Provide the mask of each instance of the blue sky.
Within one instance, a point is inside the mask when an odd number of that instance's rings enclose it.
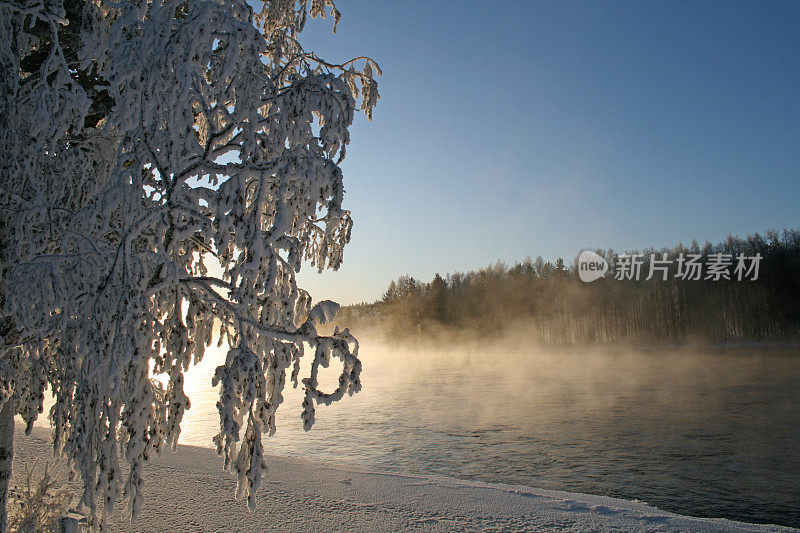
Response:
[[[390,280],[406,273],[427,281],[437,272],[474,269],[500,259],[511,262],[530,256],[572,259],[583,248],[631,249],[719,239],[730,233],[745,235],[765,228],[800,227],[800,2],[513,2],[337,0],[344,17],[334,37],[329,22],[314,21],[304,33],[304,45],[330,61],[368,54],[382,66],[381,98],[372,123],[359,116],[344,165],[347,207],[356,222],[341,270],[320,276],[306,265],[300,282],[314,297],[348,303],[378,299]]]

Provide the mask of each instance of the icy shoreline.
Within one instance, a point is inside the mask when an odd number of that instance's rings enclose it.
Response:
[[[141,516],[133,525],[118,511],[108,530],[125,532],[298,531],[672,531],[722,532],[798,531],[787,527],[749,524],[721,519],[694,518],[670,513],[642,503],[600,496],[545,490],[528,487],[467,481],[435,476],[419,476],[370,471],[347,466],[318,463],[295,458],[273,457],[268,458],[269,473],[259,493],[257,510],[253,515],[247,512],[245,503],[234,499],[235,477],[222,471],[222,462],[213,449],[180,445],[177,453],[164,453],[152,461],[146,469],[145,502]],[[48,430],[36,427],[29,437],[20,430],[16,432],[13,483],[21,481],[25,463],[51,458]]]

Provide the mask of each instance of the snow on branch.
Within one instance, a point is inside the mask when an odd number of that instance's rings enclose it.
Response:
[[[287,373],[305,388],[302,417],[307,428],[314,422],[314,404],[328,404],[360,389],[357,341],[346,331],[319,337],[314,324],[331,320],[338,306],[331,302],[313,303],[294,278],[304,260],[320,270],[339,267],[353,227],[349,212],[341,207],[344,193],[340,166],[357,106],[370,118],[377,99],[378,65],[366,56],[341,63],[328,62],[301,48],[300,34],[309,18],[341,17],[331,0],[273,0],[256,14],[246,0],[98,0],[94,2],[56,0],[49,2],[2,2],[0,37],[0,155],[4,188],[0,192],[0,303],[3,307],[0,394],[17,402],[17,410],[30,427],[41,410],[46,386],[57,398],[51,412],[56,452],[63,452],[84,481],[83,504],[90,510],[90,525],[101,526],[120,497],[128,496],[132,517],[142,508],[143,464],[148,457],[177,444],[182,417],[190,402],[183,391],[183,372],[203,357],[217,326],[232,348],[212,379],[220,388],[220,431],[215,441],[226,465],[239,475],[239,492],[254,507],[254,495],[266,471],[261,433],[273,433]],[[328,394],[317,389],[317,370],[333,358],[343,363],[338,387]],[[299,381],[299,361],[310,345],[312,353],[311,375]],[[210,276],[206,262],[212,257],[222,270]],[[121,473],[120,456],[128,463],[128,474]]]

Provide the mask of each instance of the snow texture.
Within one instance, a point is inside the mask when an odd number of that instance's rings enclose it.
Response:
[[[163,448],[175,447],[188,400],[183,388],[183,373],[202,358],[216,327],[232,348],[212,379],[220,387],[218,452],[239,480],[237,493],[255,507],[255,495],[266,473],[261,435],[275,431],[275,410],[281,405],[287,376],[306,391],[301,414],[307,429],[314,423],[314,408],[360,390],[358,344],[347,330],[317,336],[315,320],[330,320],[337,307],[328,302],[313,307],[311,296],[296,285],[295,277],[304,259],[319,270],[339,268],[353,223],[342,206],[344,191],[341,167],[357,102],[369,117],[376,102],[378,65],[365,57],[334,65],[303,49],[298,38],[309,17],[341,16],[331,0],[274,0],[257,12],[244,0],[115,0],[0,2],[0,154],[3,186],[0,190],[0,331],[0,400],[11,399],[29,428],[41,412],[46,387],[57,397],[49,415],[55,427],[54,449],[65,454],[84,483],[84,501],[96,526],[125,497],[134,516],[141,509],[145,461]],[[330,393],[318,389],[317,370],[333,359],[342,364],[338,387]],[[310,345],[311,374],[299,377],[299,361]],[[210,272],[207,263],[219,263],[221,273]]]
[[[292,458],[269,457],[270,473],[257,496],[257,510],[252,515],[242,502],[234,500],[232,493],[235,483],[233,476],[220,472],[213,450],[180,445],[176,454],[164,453],[145,467],[149,494],[140,517],[131,525],[126,517],[114,516],[109,530],[124,532],[231,532],[262,531],[305,532],[309,531],[352,532],[415,531],[426,532],[474,531],[691,532],[768,532],[797,531],[791,528],[749,524],[721,519],[692,518],[663,511],[643,503],[599,496],[543,490],[529,487],[456,480],[451,478],[372,472],[355,467],[323,464]],[[30,437],[18,434],[17,446],[22,451],[16,459],[14,471],[19,472],[22,461],[49,453],[47,430],[36,428]]]

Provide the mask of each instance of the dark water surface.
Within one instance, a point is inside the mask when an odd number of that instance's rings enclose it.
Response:
[[[304,434],[299,420],[300,396],[289,393],[279,411],[277,435],[265,441],[268,453],[347,462],[370,468],[423,473],[638,499],[667,510],[690,515],[800,526],[800,348],[750,348],[649,350],[540,348],[468,349],[450,352],[390,349],[377,344],[363,344],[363,391],[330,407],[318,407],[316,427]],[[210,376],[223,353],[210,353],[200,366],[192,370],[186,386],[193,405],[184,422],[181,443],[211,446],[211,436],[217,432],[216,392],[210,387]]]

